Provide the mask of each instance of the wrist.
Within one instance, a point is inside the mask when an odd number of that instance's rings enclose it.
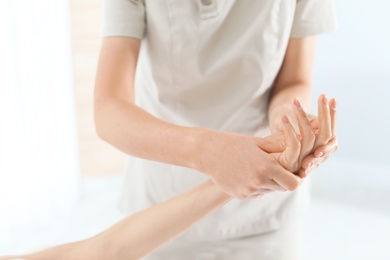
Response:
[[[276,133],[280,131],[282,131],[282,122],[281,120],[283,115],[286,115],[290,120],[294,121],[295,116],[292,109],[290,104],[283,104],[275,107],[269,112],[269,125],[271,132],[272,133]]]
[[[209,199],[210,198],[213,198],[220,203],[225,203],[231,200],[233,197],[226,193],[221,189],[210,179],[209,180],[202,184],[204,189],[203,193],[208,194]]]
[[[187,162],[187,166],[200,172],[204,173],[205,159],[207,156],[205,155],[209,153],[210,146],[209,143],[210,143],[211,137],[214,133],[214,131],[210,129],[194,127],[190,127],[189,130],[186,141],[186,145],[188,148]]]

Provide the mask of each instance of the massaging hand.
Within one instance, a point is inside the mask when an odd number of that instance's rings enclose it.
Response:
[[[329,157],[329,154],[337,150],[337,138],[335,134],[335,113],[336,104],[334,98],[328,103],[325,95],[319,96],[318,109],[319,117],[307,115],[302,108],[298,100],[294,100],[292,108],[294,119],[295,130],[289,123],[287,116],[282,117],[284,124],[282,123],[281,131],[273,134],[265,138],[269,147],[261,147],[267,151],[285,168],[303,178],[307,176],[308,172],[316,168]],[[269,149],[276,149],[279,143],[285,148],[283,152],[273,153]],[[311,162],[314,167],[308,167]],[[306,168],[302,168],[302,163]],[[322,156],[317,156],[322,154]]]
[[[283,145],[283,150],[276,153],[266,150],[286,169],[293,173],[297,173],[301,168],[301,163],[304,158],[312,152],[316,139],[316,138],[307,115],[296,98],[293,102],[292,107],[294,117],[293,119],[296,125],[295,129],[290,123],[290,121],[285,114],[282,118],[282,131],[271,135],[265,138],[268,141],[277,145]],[[328,127],[325,123],[323,126]]]
[[[205,146],[198,162],[196,169],[208,175],[221,190],[233,197],[240,199],[245,199],[249,198],[253,195],[261,195],[275,190],[279,191],[294,190],[300,185],[302,179],[284,168],[273,156],[268,153],[269,151],[276,152],[285,149],[280,145],[276,145],[269,142],[263,138],[228,132],[216,131],[210,130],[204,137]]]
[[[294,108],[295,120],[299,127],[299,133],[303,133],[299,139],[298,131],[294,129],[287,117],[283,117],[282,130],[283,128],[282,136],[280,133],[264,138],[242,135],[234,133],[220,132],[207,136],[208,140],[205,141],[208,148],[204,154],[203,163],[198,169],[210,176],[214,183],[226,193],[234,197],[241,199],[254,198],[275,191],[295,190],[302,183],[302,178],[292,173],[301,169],[301,162],[304,157],[310,154],[315,143],[315,137],[310,123],[306,114],[296,99]]]

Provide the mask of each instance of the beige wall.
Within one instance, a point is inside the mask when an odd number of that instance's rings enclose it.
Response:
[[[82,175],[110,175],[118,173],[123,169],[124,163],[124,155],[119,151],[113,147],[99,139],[96,134],[93,121],[93,92],[95,76],[100,45],[101,5],[101,0],[72,0],[70,1],[73,58],[74,72],[74,80],[79,143],[81,169]]]

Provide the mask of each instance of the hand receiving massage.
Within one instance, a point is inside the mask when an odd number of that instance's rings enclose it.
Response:
[[[38,259],[42,260],[49,259],[79,260],[120,259],[138,259],[152,252],[161,246],[177,237],[198,221],[231,200],[233,196],[224,192],[212,179],[187,192],[162,203],[139,212],[125,218],[105,231],[91,238],[55,247],[36,253],[24,256],[0,257],[0,259]],[[310,120],[306,113],[299,104],[298,100],[294,100],[293,110],[295,117],[282,116],[280,130],[265,138],[247,137],[251,140],[255,140],[263,158],[267,158],[267,163],[280,166],[284,171],[271,172],[261,176],[260,182],[254,184],[245,197],[250,200],[270,192],[296,189],[310,171],[317,167],[327,159],[329,155],[337,149],[337,139],[335,133],[335,99],[330,100],[329,106],[322,95],[319,99],[318,112],[318,118],[314,117]],[[294,129],[292,122],[296,125]]]
[[[335,132],[336,114],[336,100],[332,98],[329,102],[324,94],[318,98],[318,117],[304,112],[298,100],[294,100],[293,105],[293,111],[296,117],[291,117],[292,124],[297,130],[300,148],[300,153],[295,155],[290,155],[289,158],[284,158],[283,161],[278,160],[287,169],[303,178],[304,178],[313,170],[328,159],[330,155],[338,149],[338,140]],[[284,133],[281,124],[280,124],[275,132],[271,135],[265,138],[265,139],[271,143],[282,143]],[[300,118],[302,120],[295,120]]]
[[[337,136],[335,131],[336,115],[336,100],[332,99],[328,102],[326,95],[321,95],[318,101],[318,112],[319,110],[318,118],[312,115],[308,115],[310,122],[316,137],[316,141],[313,148],[313,153],[309,154],[302,162],[303,169],[300,170],[300,176],[304,177],[311,171],[317,168],[319,165],[327,160],[331,154],[338,150],[338,141]]]
[[[203,151],[204,157],[193,167],[201,172],[207,174],[221,190],[235,198],[242,199],[251,198],[275,191],[295,190],[310,171],[317,167],[328,158],[330,154],[337,149],[337,139],[335,133],[336,102],[333,98],[329,103],[324,95],[320,95],[318,102],[318,117],[310,116],[311,121],[296,98],[290,108],[285,112],[289,112],[284,118],[285,122],[291,121],[297,135],[298,140],[293,140],[288,144],[294,147],[294,152],[284,153],[283,157],[275,158],[287,145],[284,140],[283,132],[285,124],[282,120],[278,121],[277,129],[269,136],[265,138],[217,131],[213,132],[207,132],[205,136],[207,146]]]

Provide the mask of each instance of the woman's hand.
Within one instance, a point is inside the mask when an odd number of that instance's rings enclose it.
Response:
[[[261,147],[269,145],[263,138],[227,132],[210,130],[204,133],[202,137],[204,145],[199,151],[200,159],[196,166],[197,170],[204,173],[210,177],[218,188],[233,197],[240,199],[246,199],[253,195],[264,194],[274,190],[282,191],[291,190],[295,190],[300,184],[301,178],[287,170],[264,149]],[[281,151],[279,143],[267,148],[272,148]]]
[[[336,151],[338,146],[337,139],[335,132],[336,108],[336,102],[334,98],[328,102],[325,95],[320,95],[318,102],[318,117],[311,115],[307,115],[297,99],[293,100],[292,108],[287,115],[291,118],[288,120],[285,115],[283,121],[291,121],[294,127],[294,132],[298,137],[300,148],[296,153],[295,158],[292,154],[282,153],[273,153],[274,157],[278,160],[281,165],[288,170],[297,174],[303,178],[307,176],[308,172],[316,168],[329,157],[330,154]],[[282,121],[279,124],[279,131],[265,138],[268,144],[267,148],[269,153],[272,153],[270,148],[272,143],[275,145],[281,145],[284,149],[289,145],[286,141],[289,139],[288,135]]]
[[[280,127],[281,127],[281,131],[279,133],[273,134],[265,138],[263,144],[259,146],[265,151],[269,152],[274,159],[282,166],[289,171],[296,174],[301,168],[301,160],[311,152],[316,141],[314,133],[307,115],[296,98],[293,103],[293,110],[295,117],[295,121],[298,125],[300,134],[298,134],[298,130],[295,130],[290,121],[286,115],[282,116]],[[251,196],[251,199],[256,198],[259,196],[275,191],[276,190],[263,191],[265,190],[259,190],[257,194]],[[300,184],[302,183],[303,179],[300,179]],[[283,149],[278,150],[279,148]]]
[[[312,152],[303,159],[302,163],[302,167],[299,172],[299,176],[306,177],[308,173],[317,168],[321,164],[327,160],[331,154],[338,150],[338,141],[337,136],[335,132],[336,116],[336,101],[333,97],[329,102],[325,94],[324,94],[319,97],[318,102],[318,117],[313,115],[309,115],[309,120],[315,135],[316,139]]]
[[[280,126],[282,131],[278,133],[273,134],[265,139],[270,142],[279,143],[285,149],[280,153],[271,153],[272,156],[286,169],[294,173],[298,173],[301,168],[301,163],[303,159],[309,155],[312,151],[316,141],[316,137],[306,113],[303,109],[298,99],[295,99],[292,104],[292,108],[294,115],[293,119],[296,124],[296,130],[292,125],[286,115],[283,115]]]

